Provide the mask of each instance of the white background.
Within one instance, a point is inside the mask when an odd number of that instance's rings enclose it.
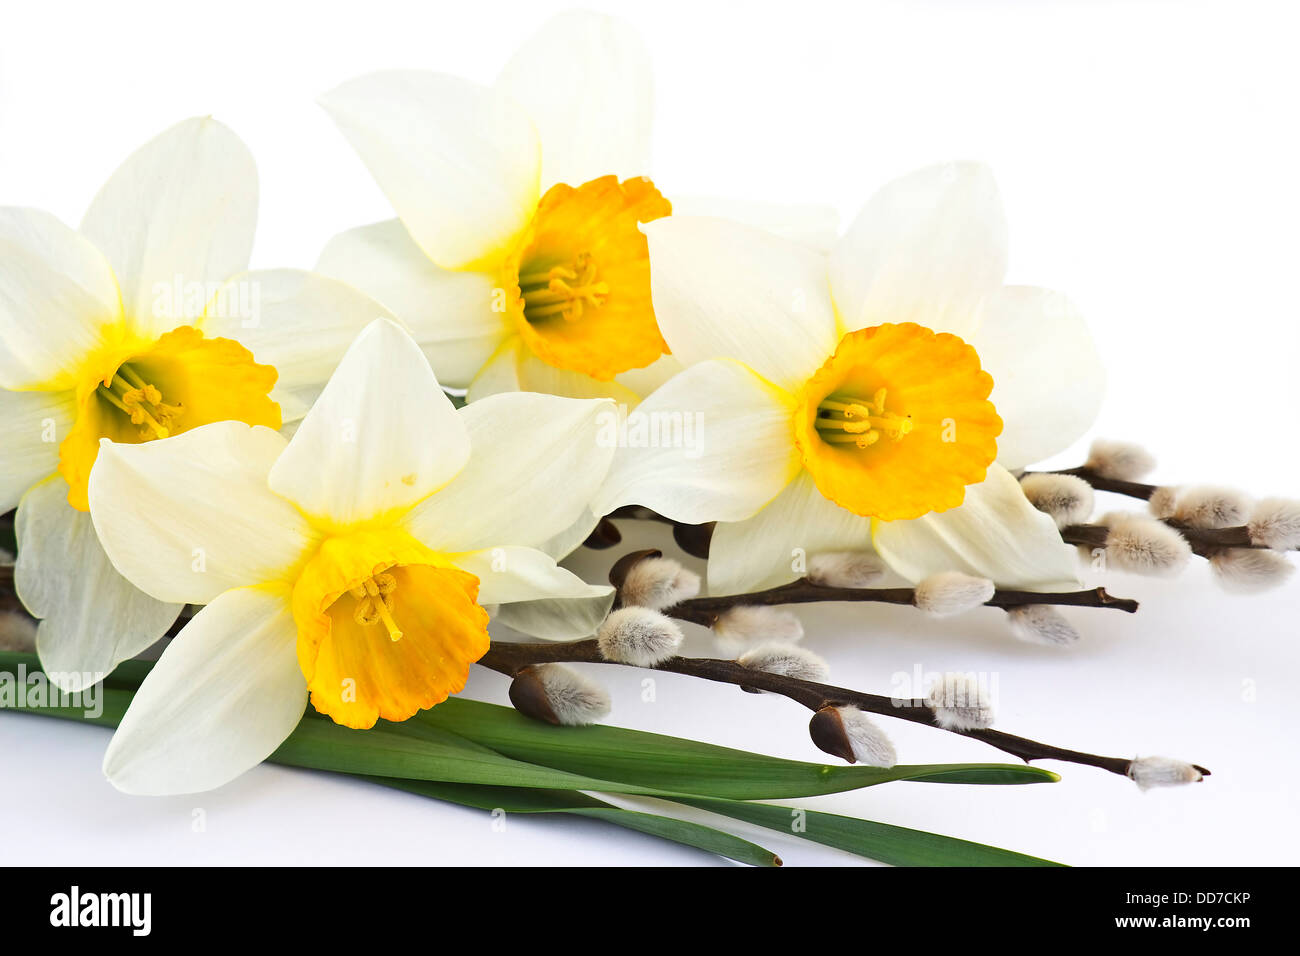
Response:
[[[597,3],[640,27],[656,64],[655,180],[665,193],[835,204],[846,218],[885,180],[925,163],[981,159],[996,169],[1012,226],[1010,281],[1067,290],[1091,319],[1112,379],[1096,434],[1144,440],[1160,455],[1158,480],[1231,482],[1261,493],[1300,494],[1296,417],[1300,396],[1298,67],[1295,12],[1282,3],[724,3]],[[954,669],[997,674],[1002,730],[1116,756],[1159,753],[1207,764],[1215,775],[1201,786],[1141,794],[1127,781],[1099,771],[1048,763],[1065,778],[1051,787],[965,788],[900,783],[808,804],[993,843],[1077,864],[1294,863],[1297,839],[1296,681],[1299,581],[1261,598],[1226,597],[1197,566],[1175,581],[1110,577],[1111,591],[1144,600],[1138,616],[1101,611],[1072,614],[1087,640],[1064,654],[1010,642],[998,611],[933,623],[906,609],[838,607],[802,610],[810,644],[830,658],[835,683],[888,693],[895,672]],[[342,80],[381,67],[424,67],[490,81],[512,50],[561,5],[477,2],[5,3],[0,31],[0,204],[42,207],[75,224],[98,186],[128,153],[180,118],[209,112],[235,129],[258,156],[263,201],[254,266],[309,266],[334,232],[392,215],[384,197],[313,99]],[[166,800],[124,797],[98,774],[107,731],[10,714],[0,719],[2,863],[709,863],[710,857],[592,822],[515,818],[497,834],[484,814],[307,772],[264,766],[214,793]],[[615,694],[614,723],[817,760],[794,704],[663,675],[654,705],[640,702],[640,671],[601,670]],[[890,726],[904,762],[998,759],[992,749],[924,727]],[[853,858],[756,830],[788,863],[845,862]],[[476,672],[469,693],[504,702],[504,679]],[[193,809],[206,811],[206,833],[191,831]],[[1086,442],[1058,460],[1078,464]]]

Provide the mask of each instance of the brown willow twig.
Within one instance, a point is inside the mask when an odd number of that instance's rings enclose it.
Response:
[[[1143,500],[1149,500],[1157,489],[1158,485],[1123,480],[1105,477],[1087,466],[1039,472],[1025,472],[1025,474],[1055,474],[1079,477],[1096,490],[1106,491]]]
[[[1131,763],[1129,758],[1103,756],[1065,749],[999,731],[987,729],[956,730],[943,727],[936,721],[933,712],[922,699],[901,700],[747,668],[734,661],[708,658],[672,657],[648,669],[674,673],[781,695],[815,712],[827,707],[852,706],[867,712],[910,721],[976,739],[1025,761],[1051,759],[1098,768],[1127,777]],[[535,665],[550,663],[593,663],[631,666],[603,658],[595,639],[563,643],[526,643],[494,642],[478,664],[513,678]],[[1210,775],[1206,768],[1196,767],[1204,775]]]
[[[1189,541],[1195,553],[1206,558],[1221,548],[1244,548],[1268,550],[1270,546],[1253,542],[1247,526],[1237,526],[1209,529],[1196,527],[1172,518],[1153,518],[1180,532]],[[1025,474],[1059,474],[1079,477],[1097,490],[1106,491],[1142,500],[1149,500],[1160,486],[1156,485],[1104,477],[1085,465],[1073,468],[1041,472],[1026,472]],[[1062,530],[1062,534],[1069,543],[1104,546],[1105,527],[1095,525],[1075,525]],[[1096,540],[1099,527],[1101,531],[1100,541]],[[1071,541],[1070,535],[1080,540]]]
[[[663,611],[668,616],[711,627],[724,611],[739,606],[795,604],[826,602],[867,602],[906,605],[914,605],[915,590],[911,588],[847,588],[819,586],[803,578],[789,584],[761,591],[744,594],[689,599]],[[1130,613],[1136,612],[1140,606],[1136,600],[1112,597],[1101,587],[1092,589],[1064,592],[1041,592],[1007,589],[998,589],[984,606],[1006,608],[1045,604],[1115,609]]]
[[[1239,526],[1211,529],[1197,528],[1180,521],[1169,519],[1161,522],[1179,532],[1188,542],[1193,552],[1202,557],[1209,557],[1226,548],[1237,548],[1267,550],[1269,546],[1252,542],[1247,526]],[[1061,530],[1062,539],[1070,544],[1086,546],[1092,548],[1104,548],[1111,529],[1104,524],[1081,524],[1068,526]]]

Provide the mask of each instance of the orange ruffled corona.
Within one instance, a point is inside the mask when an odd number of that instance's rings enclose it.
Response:
[[[453,566],[403,531],[391,528],[360,531],[327,539],[298,576],[292,596],[299,665],[310,689],[312,707],[340,724],[357,729],[371,728],[379,718],[400,722],[464,689],[470,666],[489,650],[488,614],[477,602],[479,579]]]
[[[512,294],[508,308],[526,344],[542,361],[607,382],[623,371],[647,366],[669,350],[658,329],[651,302],[648,246],[638,225],[671,214],[671,205],[646,177],[618,181],[616,176],[605,176],[576,187],[558,183],[546,192],[518,252],[507,259],[502,284]]]
[[[911,519],[961,505],[966,485],[982,481],[997,452],[996,439],[1004,426],[989,398],[994,383],[971,346],[955,335],[935,332],[912,322],[861,329],[844,335],[832,357],[801,387],[795,417],[795,438],[804,463],[822,494],[855,514],[887,520]]]
[[[77,417],[60,448],[59,472],[70,485],[68,501],[75,509],[88,511],[87,484],[102,438],[125,443],[137,443],[180,433],[205,424],[233,419],[278,430],[282,423],[279,405],[268,397],[279,375],[274,367],[255,363],[252,353],[236,341],[223,338],[205,338],[195,327],[183,326],[166,333],[152,343],[107,347],[93,360],[77,390]]]

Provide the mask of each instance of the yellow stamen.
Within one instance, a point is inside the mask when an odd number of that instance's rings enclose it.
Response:
[[[882,432],[898,442],[913,430],[913,423],[910,416],[905,417],[885,410],[886,388],[877,389],[871,401],[865,401],[850,397],[843,400],[825,399],[818,406],[818,415],[814,422],[815,428],[824,441],[834,444],[854,443],[860,448],[869,447],[877,442]]]
[[[165,438],[171,434],[170,423],[182,413],[182,405],[163,404],[161,391],[155,386],[146,382],[129,364],[123,364],[97,391],[106,400],[128,416],[132,424],[140,426],[142,438]]]
[[[128,364],[123,364],[118,370],[117,375],[127,380],[133,387],[142,389],[146,387],[146,383],[132,367]]]
[[[574,280],[578,278],[577,273],[561,266],[557,266],[545,271],[522,274],[519,277],[519,284],[522,290],[526,290],[530,287],[547,285],[556,278]]]
[[[391,608],[390,610],[391,599],[380,599],[377,603],[377,609],[389,634],[391,641],[396,642],[401,640],[403,636],[402,632],[397,626],[391,615]]]
[[[396,642],[402,639],[403,633],[392,616],[393,604],[392,594],[396,589],[396,579],[391,573],[379,572],[348,591],[357,601],[353,616],[356,622],[364,626],[372,626],[383,622],[391,641]]]
[[[597,308],[603,306],[610,290],[607,282],[597,280],[597,269],[593,258],[587,251],[576,256],[572,268],[557,265],[544,272],[533,272],[520,275],[519,284],[524,301],[525,318],[532,323],[559,314],[567,321],[574,321],[582,317],[586,305]]]
[[[880,432],[872,430],[862,434],[850,434],[824,433],[820,436],[823,441],[832,444],[853,444],[860,448],[867,448],[876,443],[880,437]]]

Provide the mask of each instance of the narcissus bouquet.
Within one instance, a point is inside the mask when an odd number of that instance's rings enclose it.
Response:
[[[392,203],[396,217],[328,240],[315,271],[248,269],[258,202],[255,162],[237,135],[212,118],[186,120],[136,151],[107,181],[76,230],[38,209],[0,208],[0,492],[8,561],[0,571],[0,707],[116,726],[102,765],[110,783],[129,794],[175,794],[217,788],[266,760],[350,774],[428,797],[492,810],[586,815],[753,864],[778,863],[774,854],[724,828],[675,816],[673,806],[790,832],[790,808],[770,803],[902,780],[962,785],[1044,783],[1058,778],[1026,762],[1052,759],[1126,775],[1143,788],[1200,781],[1210,771],[1179,759],[1091,755],[995,730],[990,690],[971,674],[945,673],[907,699],[839,687],[791,606],[815,602],[904,603],[931,617],[1000,612],[1017,639],[1060,647],[1081,638],[1059,607],[1136,612],[1137,603],[1081,584],[1083,567],[1165,574],[1202,557],[1228,590],[1255,591],[1283,582],[1300,543],[1300,502],[1211,487],[1142,484],[1153,460],[1138,446],[1098,439],[1084,465],[1064,471],[1032,470],[1086,434],[1100,406],[1105,373],[1083,317],[1061,292],[1006,285],[1007,229],[992,172],[974,163],[935,165],[883,185],[844,232],[823,209],[683,199],[647,177],[651,84],[647,56],[631,28],[607,17],[575,12],[554,20],[509,61],[491,88],[431,71],[380,72],[344,83],[320,101]],[[602,724],[614,705],[589,666],[655,669],[766,694],[732,704],[760,709],[780,695],[808,708],[810,742],[835,762],[799,762]],[[897,864],[1044,864],[1034,856],[811,810],[797,836]],[[884,724],[901,719],[978,739],[1023,763],[901,765]],[[475,664],[508,676],[510,708],[460,697]],[[678,553],[618,546],[645,521],[669,524]],[[608,579],[583,580],[568,558],[581,548],[610,551]],[[1138,500],[1143,508],[1096,515],[1096,491]],[[659,797],[652,811],[613,804],[592,793]],[[712,656],[682,653],[692,628],[713,639]]]

